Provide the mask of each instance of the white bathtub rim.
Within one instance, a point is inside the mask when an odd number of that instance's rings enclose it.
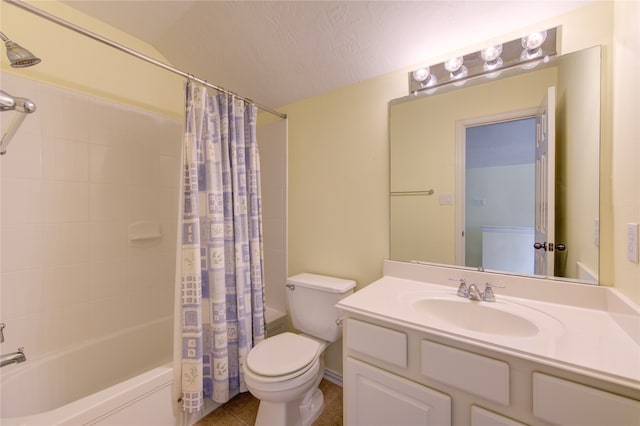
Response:
[[[161,367],[155,368],[132,378],[78,400],[44,413],[21,417],[7,418],[0,419],[2,425],[7,426],[58,425],[85,424],[96,421],[123,407],[132,404],[150,394],[171,385],[173,380],[172,362]],[[133,387],[137,388],[134,396],[129,391]]]

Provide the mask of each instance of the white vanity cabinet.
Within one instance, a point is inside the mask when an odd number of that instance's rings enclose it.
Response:
[[[553,425],[594,425],[640,426],[640,399],[637,391],[539,363],[530,358],[519,357],[494,350],[490,347],[405,325],[392,319],[387,320],[343,308],[344,328],[344,417],[346,426],[405,425],[459,425],[492,426]]]

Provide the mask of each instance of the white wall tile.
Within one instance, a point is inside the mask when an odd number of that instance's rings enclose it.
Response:
[[[158,136],[156,139],[159,145],[159,154],[165,156],[171,156],[179,159],[182,143],[183,129],[183,125],[182,121],[174,121],[167,119],[157,120],[156,128]]]
[[[160,162],[159,147],[152,144],[150,140],[138,139],[134,139],[129,147],[129,183],[133,185],[155,185],[160,175]]]
[[[1,216],[3,225],[32,224],[43,222],[43,211],[42,188],[41,180],[37,179],[28,179],[3,177],[1,182],[2,190]]]
[[[90,332],[92,336],[107,335],[118,331],[132,324],[128,322],[127,313],[127,307],[126,298],[118,297],[103,299],[91,302],[90,305],[91,317],[89,318],[90,324]]]
[[[81,183],[73,182],[44,180],[42,185],[43,199],[43,222],[49,223],[87,222],[89,218],[88,199],[89,201],[89,187],[87,183]]]
[[[2,272],[9,272],[26,269],[31,269],[41,267],[43,259],[44,248],[43,239],[44,226],[41,224],[30,224],[26,225],[2,226],[1,240],[2,248]]]
[[[128,162],[128,155],[126,146],[119,147],[96,145],[89,145],[89,174],[90,182],[95,183],[127,184]]]
[[[48,309],[55,309],[88,302],[89,300],[89,263],[77,263],[79,264],[66,265],[43,269],[43,276],[47,278],[43,285],[43,292],[44,300],[46,300]]]
[[[42,89],[42,106],[40,109],[42,113],[42,132],[47,138],[62,139],[78,142],[88,142],[90,131],[91,118],[93,114],[93,105],[80,95],[71,91],[46,85]]]
[[[25,120],[17,133],[15,133],[7,148],[7,154],[0,156],[0,160],[2,164],[2,175],[3,179],[7,177],[20,178],[31,178],[38,179],[42,177],[41,150],[41,137],[39,132],[31,132],[25,129],[25,123],[29,120]],[[3,127],[5,121],[2,119]]]
[[[123,300],[127,299],[126,295],[127,285],[127,259],[125,255],[121,258],[104,261],[91,262],[89,274],[89,297],[90,301],[96,301],[102,299],[118,297]]]
[[[127,224],[124,220],[123,222],[91,222],[89,232],[89,251],[91,263],[96,262],[103,261],[126,258],[128,246],[128,229]]]
[[[128,189],[129,213],[129,221],[130,223],[142,221],[158,221],[161,216],[162,205],[160,198],[160,191],[155,187],[147,185],[130,185]]]
[[[38,269],[28,269],[18,271],[2,273],[1,302],[0,308],[2,313],[2,320],[39,313],[43,308],[42,270]]]
[[[133,119],[129,110],[117,107],[114,103],[103,101],[98,101],[92,107],[94,112],[89,119],[90,128],[88,141],[92,144],[97,144],[118,147],[126,149],[127,144],[129,141],[128,135],[131,133],[129,129],[129,124]]]
[[[167,265],[165,265],[164,259],[161,251],[157,251],[149,253],[133,255],[129,255],[128,280],[128,288],[147,288],[151,293],[156,288],[163,285],[163,280],[166,280]]]
[[[177,188],[180,184],[180,174],[181,170],[179,161],[176,157],[164,156],[159,156],[158,173],[159,177],[158,182],[161,187],[170,188]]]
[[[88,263],[89,259],[89,226],[88,222],[82,223],[76,223],[50,224],[43,227],[41,238],[39,241],[42,245],[42,266],[49,267],[80,263]]]
[[[45,138],[42,144],[42,171],[43,177],[49,179],[82,182],[87,182],[89,179],[89,162],[88,145],[87,143],[70,140],[54,138]]]
[[[127,206],[128,202],[127,197],[126,186],[119,184],[89,184],[89,217],[92,222],[125,222],[127,219]]]

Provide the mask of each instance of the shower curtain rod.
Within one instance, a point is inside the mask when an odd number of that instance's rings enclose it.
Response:
[[[13,5],[57,24],[121,51],[142,60],[201,84],[214,89],[220,92],[235,96],[243,101],[255,104],[259,109],[277,116],[286,120],[287,115],[265,106],[258,104],[250,99],[236,94],[219,86],[217,86],[186,72],[157,60],[104,37],[83,28],[49,13],[25,3],[20,0],[2,0]]]

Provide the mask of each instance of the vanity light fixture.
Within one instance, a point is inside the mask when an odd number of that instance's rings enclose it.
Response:
[[[549,58],[557,54],[557,27],[545,30],[533,32],[523,37],[504,43],[496,43],[476,52],[451,58],[440,63],[421,67],[409,73],[409,93],[414,95],[423,94],[431,94],[442,87],[450,85],[460,86],[477,77],[495,78],[502,74],[507,75],[509,70],[521,67],[530,69],[542,62],[547,62]]]

